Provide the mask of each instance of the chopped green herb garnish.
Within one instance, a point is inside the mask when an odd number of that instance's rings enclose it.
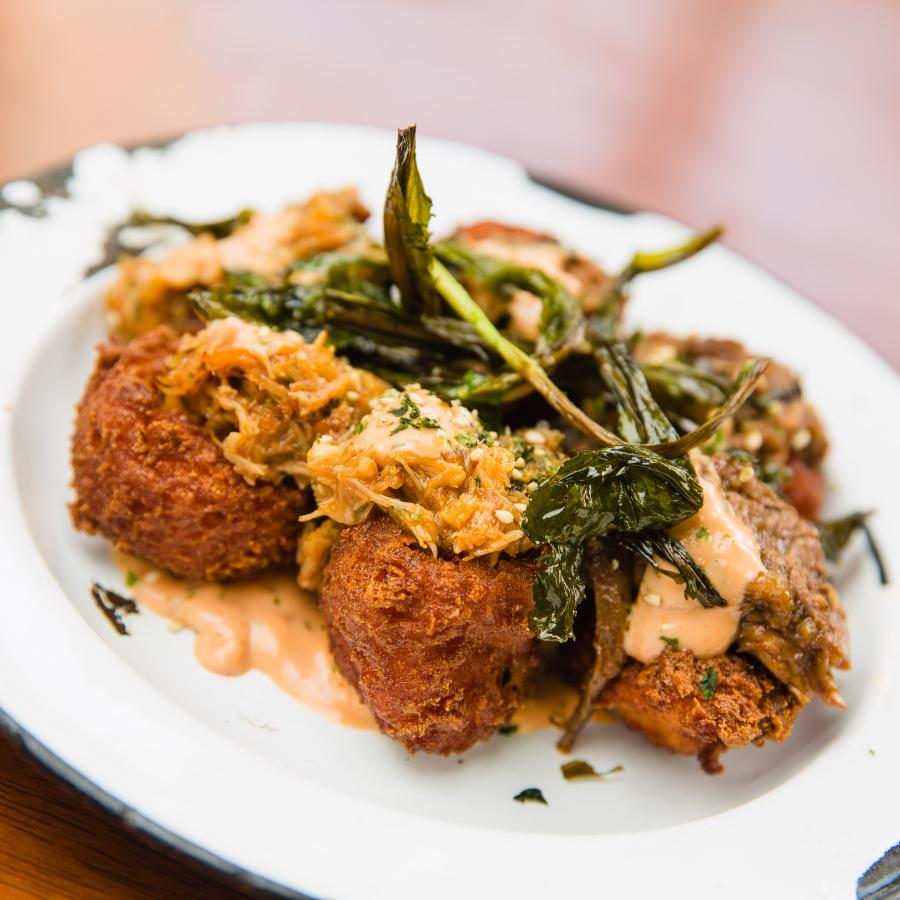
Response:
[[[138,575],[132,571],[128,571],[125,576],[125,583],[128,588],[132,587],[136,584],[139,579]]]
[[[624,771],[624,767],[620,765],[615,766],[610,769],[603,772],[598,772],[587,762],[583,760],[573,760],[561,765],[561,770],[564,778],[569,781],[582,780],[603,780],[606,776]]]
[[[388,411],[399,418],[400,424],[389,433],[393,435],[410,427],[436,429],[440,427],[440,423],[433,418],[422,415],[421,411],[408,394],[404,394],[400,408]]]
[[[360,434],[367,426],[367,422],[361,420],[355,424],[351,432],[354,435]]]
[[[704,699],[708,700],[712,699],[718,684],[718,672],[712,667],[708,667],[699,683],[700,690]]]
[[[680,642],[678,638],[674,638],[663,635],[661,635],[660,640],[674,650],[679,650]]]
[[[695,531],[695,536],[697,540],[708,540],[710,536],[709,530],[705,526],[701,526]]]
[[[460,432],[455,435],[455,439],[458,443],[467,448],[471,448],[476,446],[478,441],[475,436],[465,432]]]
[[[519,803],[533,802],[548,806],[547,802],[539,788],[526,788],[512,798]]]
[[[474,480],[476,487],[481,487],[482,483],[480,476],[476,476]]]
[[[497,733],[501,735],[508,736],[515,734],[519,730],[519,726],[515,724],[505,724],[497,727]]]

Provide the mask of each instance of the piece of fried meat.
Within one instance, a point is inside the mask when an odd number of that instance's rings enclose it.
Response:
[[[422,751],[444,755],[462,752],[509,720],[524,696],[529,677],[537,661],[537,644],[526,623],[532,601],[533,564],[525,560],[502,558],[493,566],[481,558],[467,561],[437,557],[419,547],[414,537],[384,515],[344,529],[334,546],[325,571],[321,602],[337,664],[373,713],[383,733],[401,742],[411,752]]]

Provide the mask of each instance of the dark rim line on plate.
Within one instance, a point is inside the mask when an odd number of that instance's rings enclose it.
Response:
[[[314,900],[310,896],[237,866],[165,828],[123,803],[90,780],[38,740],[0,706],[0,727],[45,768],[118,817],[127,828],[136,830],[216,870],[221,874],[256,890],[295,900]],[[900,844],[896,844],[871,865],[858,880],[856,895],[859,900],[886,900],[900,890]],[[635,210],[553,179],[526,171],[528,178],[537,185],[592,208],[623,215],[631,215]],[[30,181],[40,188],[42,196],[67,197],[66,183],[73,173],[72,161],[12,181]],[[165,139],[124,145],[124,149],[130,153],[143,149],[163,149],[183,137],[183,133]],[[40,203],[35,207],[20,207],[5,201],[0,195],[0,210],[17,209],[26,214],[39,215]],[[9,182],[0,183],[0,192]]]

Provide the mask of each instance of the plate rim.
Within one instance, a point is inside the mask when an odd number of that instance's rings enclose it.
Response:
[[[24,724],[16,719],[0,703],[0,728],[13,735],[22,746],[45,767],[112,812],[127,826],[135,827],[149,837],[161,841],[190,857],[211,866],[221,873],[258,889],[272,891],[281,896],[306,898],[311,896],[228,860],[160,824],[122,801],[111,792],[101,787],[65,760],[28,730]],[[764,274],[775,283],[785,288],[810,311],[827,320],[856,343],[861,350],[875,359],[900,383],[892,364],[862,338],[828,311],[817,306],[779,277],[772,274],[763,266],[728,248],[728,254]],[[545,189],[566,196],[590,207],[620,212],[615,206],[593,201],[590,197],[564,190],[529,175],[530,179]],[[128,151],[164,147],[187,134],[214,130],[203,128],[189,131],[158,142],[143,142],[127,146]],[[70,171],[74,155],[67,163],[44,170],[26,179],[37,182],[42,175],[65,178]],[[630,211],[638,215],[656,214]],[[32,348],[38,341],[28,341]],[[446,144],[457,144],[452,141],[442,141]],[[41,328],[42,337],[47,333]],[[468,148],[473,145],[459,144]]]

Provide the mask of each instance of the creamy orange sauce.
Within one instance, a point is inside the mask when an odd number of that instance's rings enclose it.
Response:
[[[682,585],[648,567],[640,586],[637,599],[630,615],[624,644],[627,654],[647,664],[657,658],[666,645],[662,637],[677,640],[680,648],[691,650],[697,657],[706,658],[724,653],[736,637],[740,619],[742,602],[748,585],[764,571],[757,543],[750,529],[737,515],[724,495],[719,478],[707,456],[691,454],[704,494],[704,502],[698,513],[670,530],[671,535],[681,542],[697,563],[701,565],[712,583],[727,602],[725,607],[705,608],[697,601],[686,596]]]
[[[579,694],[577,689],[555,677],[548,677],[540,680],[509,722],[516,727],[519,734],[528,734],[551,727],[558,728],[569,719],[578,704]],[[611,721],[612,715],[604,710],[596,710],[591,718],[598,721]]]
[[[174,577],[133,556],[115,553],[116,562],[122,571],[138,576],[130,591],[140,606],[196,633],[194,653],[201,666],[219,675],[238,676],[255,669],[270,677],[280,688],[310,708],[342,724],[359,728],[376,728],[373,718],[352,686],[342,676],[333,660],[324,621],[313,595],[300,590],[291,574],[266,575],[259,578],[221,584]]]

